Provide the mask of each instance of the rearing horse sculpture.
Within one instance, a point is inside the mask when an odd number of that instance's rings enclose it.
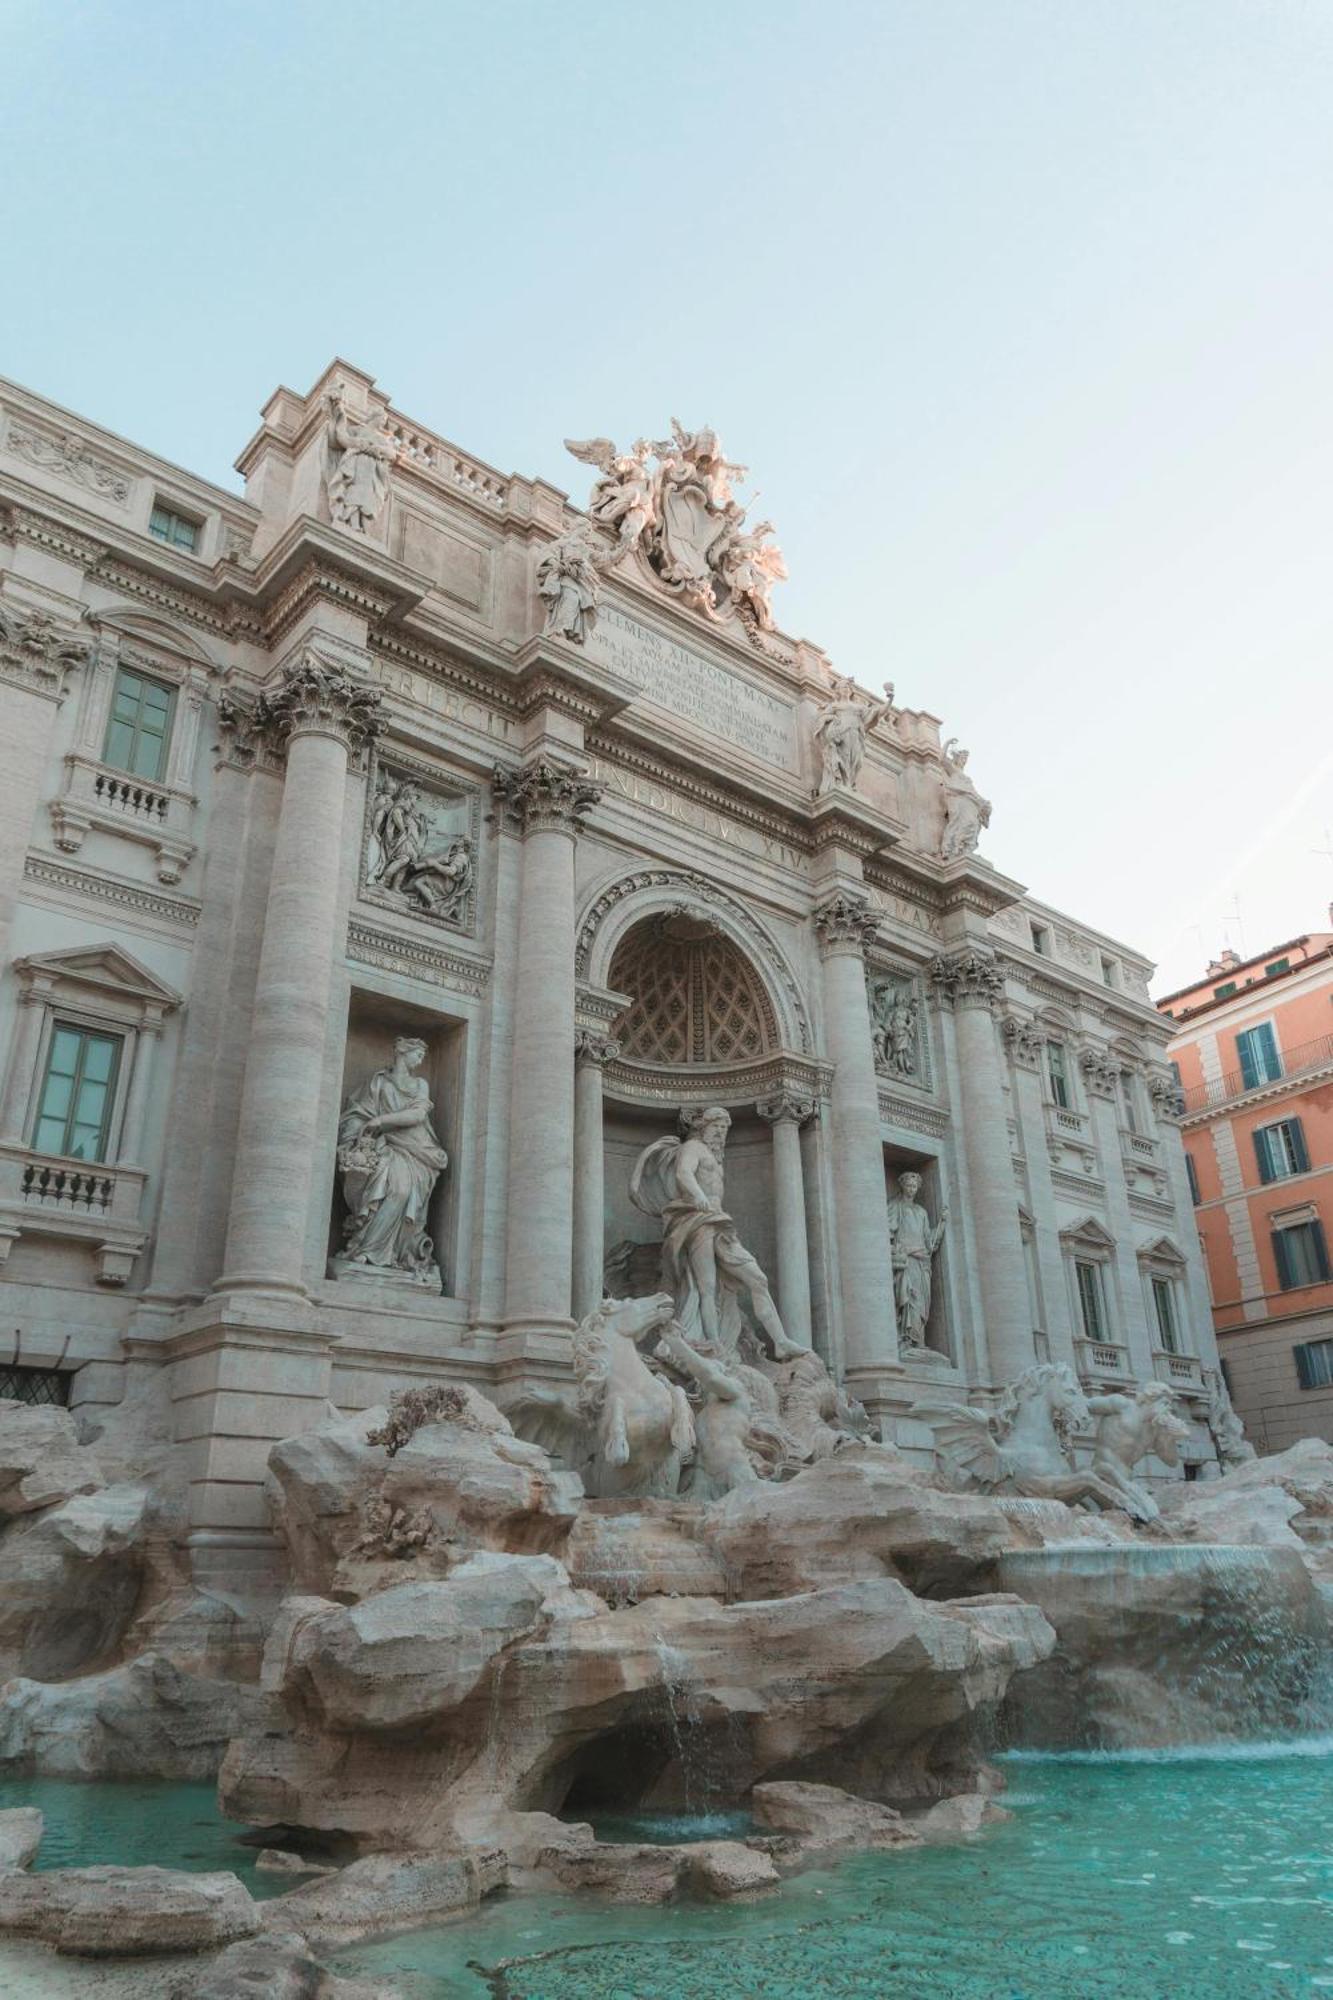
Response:
[[[1070,1505],[1093,1501],[1101,1509],[1129,1509],[1139,1519],[1149,1518],[1132,1502],[1128,1493],[1094,1470],[1077,1470],[1071,1463],[1071,1434],[1090,1427],[1092,1411],[1072,1371],[1062,1363],[1041,1363],[1028,1368],[1005,1392],[993,1413],[962,1404],[918,1406],[914,1414],[929,1423],[934,1431],[937,1455],[943,1467],[988,1491],[1061,1501]]]

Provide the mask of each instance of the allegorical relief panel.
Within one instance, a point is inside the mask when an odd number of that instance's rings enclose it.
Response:
[[[607,603],[586,641],[588,655],[640,688],[656,704],[712,736],[732,744],[769,763],[793,772],[799,769],[795,705],[705,656],[664,636]]]
[[[911,975],[872,965],[867,971],[866,980],[876,1072],[896,1082],[928,1088],[931,1082],[919,989]]]
[[[469,934],[475,927],[475,873],[477,805],[475,795],[433,776],[425,779],[416,767],[377,760],[369,793],[361,891],[366,900]]]

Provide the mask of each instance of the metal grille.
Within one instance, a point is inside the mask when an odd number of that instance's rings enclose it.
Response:
[[[20,1365],[0,1364],[0,1400],[12,1400],[31,1405],[68,1406],[70,1374],[57,1369],[44,1369]]]
[[[612,988],[633,996],[632,1004],[616,1025],[615,1032],[628,1059],[661,1065],[730,1064],[761,1056],[778,1043],[775,1013],[757,975],[731,941],[719,933],[682,936],[670,921],[638,927],[618,948],[608,975]]]

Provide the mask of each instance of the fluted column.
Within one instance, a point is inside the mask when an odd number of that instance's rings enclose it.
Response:
[[[1084,1048],[1078,1058],[1084,1084],[1104,1184],[1107,1222],[1115,1241],[1114,1262],[1120,1310],[1119,1338],[1129,1352],[1131,1368],[1137,1380],[1145,1382],[1155,1380],[1156,1328],[1149,1324],[1141,1274],[1135,1252],[1135,1233],[1120,1133],[1120,1062],[1102,1048]]]
[[[992,952],[982,946],[970,945],[939,957],[930,968],[940,1000],[955,1013],[959,1095],[988,1351],[994,1380],[1004,1384],[1015,1379],[1035,1361],[1018,1205],[1003,1088],[1002,1061],[994,1015],[1003,993],[1003,980]]]
[[[603,1145],[603,1068],[619,1054],[620,1045],[613,1037],[581,1028],[575,1035],[575,1066],[572,1311],[575,1319],[580,1321],[600,1305],[603,1294],[605,1180]]]
[[[835,1066],[831,1092],[830,1117],[836,1237],[846,1370],[853,1380],[899,1364],[883,1152],[879,1121],[878,1094],[865,981],[864,954],[878,927],[864,896],[839,891],[817,909],[814,917],[823,963],[823,993],[828,1053]]]
[[[814,1100],[785,1090],[755,1106],[760,1117],[770,1124],[772,1132],[775,1208],[778,1305],[784,1329],[792,1341],[809,1348],[812,1344],[810,1271],[800,1130],[815,1112]]]
[[[1034,1022],[1010,1015],[1001,1019],[1001,1033],[1011,1060],[1012,1087],[1027,1172],[1035,1236],[1034,1251],[1040,1283],[1043,1323],[1052,1359],[1074,1367],[1077,1359],[1064,1265],[1058,1233],[1059,1218],[1053,1182],[1041,1082],[1041,1062],[1044,1037]]]
[[[570,1058],[575,1036],[575,842],[583,815],[600,798],[600,789],[570,767],[539,756],[516,771],[496,769],[493,789],[507,821],[523,838],[511,1087],[511,1114],[506,1242],[505,1320],[511,1326],[540,1328],[569,1323],[572,1308],[574,1167],[574,1069]]]
[[[92,648],[87,635],[63,629],[46,613],[0,600],[0,696],[4,717],[0,732],[0,968],[8,963],[9,934],[32,838],[34,820],[46,781],[47,757],[55,714],[66,692],[70,670],[85,663]]]
[[[304,1253],[316,1166],[317,1127],[334,967],[343,947],[339,931],[343,817],[349,761],[382,726],[380,693],[308,654],[258,706],[258,724],[274,742],[286,742],[286,773],[273,856],[243,1093],[221,1290],[249,1287],[300,1295],[304,1290]]]

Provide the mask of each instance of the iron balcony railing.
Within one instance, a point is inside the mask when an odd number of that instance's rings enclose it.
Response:
[[[1249,1079],[1239,1070],[1228,1073],[1213,1081],[1191,1087],[1183,1092],[1183,1107],[1186,1115],[1231,1101],[1275,1083],[1291,1080],[1333,1064],[1333,1034],[1329,1034],[1282,1053],[1278,1074]]]

